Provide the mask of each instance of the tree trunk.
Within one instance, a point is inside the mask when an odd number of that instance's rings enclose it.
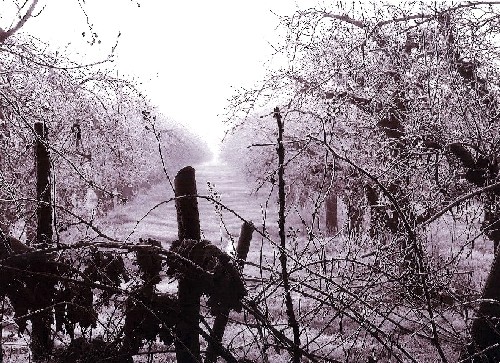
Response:
[[[496,254],[500,240],[500,196],[495,193],[490,193],[487,197],[484,207],[484,219],[482,223],[482,226],[488,238],[493,241],[494,245],[494,253]]]
[[[51,196],[50,173],[50,157],[47,145],[47,130],[45,124],[41,122],[35,122],[35,131],[37,136],[36,149],[36,165],[37,181],[36,185],[37,199],[37,242],[41,248],[47,248],[52,242],[53,231],[52,228],[52,211]]]
[[[295,315],[293,303],[291,295],[291,289],[289,281],[289,272],[287,266],[287,258],[286,250],[285,209],[286,200],[284,175],[285,167],[285,150],[283,142],[284,126],[279,108],[277,106],[274,110],[274,118],[276,119],[278,128],[277,148],[278,162],[278,197],[279,205],[278,218],[280,245],[280,254],[279,258],[281,266],[281,278],[283,283],[286,311],[288,319],[288,326],[292,329],[294,346],[292,360],[293,363],[299,363],[301,359],[300,342],[300,331],[298,322]]]
[[[360,233],[363,216],[362,210],[359,205],[355,204],[357,202],[359,203],[359,201],[355,201],[348,200],[347,205],[348,226],[348,230],[350,234],[357,235]]]
[[[337,194],[332,192],[326,199],[326,230],[327,234],[331,235],[337,233],[338,229],[338,207]]]
[[[36,122],[34,126],[37,138],[36,145],[36,176],[37,180],[36,184],[37,206],[36,210],[37,218],[36,243],[39,248],[46,249],[52,245],[53,230],[52,225],[52,205],[50,177],[50,157],[47,145],[47,130],[45,124],[41,122]],[[51,328],[52,318],[51,309],[48,309],[44,302],[46,299],[42,298],[38,299],[36,295],[42,293],[47,293],[50,288],[50,281],[39,279],[38,284],[34,289],[35,301],[40,301],[34,308],[42,311],[37,313],[32,316],[31,321],[32,325],[31,348],[33,355],[35,361],[43,361],[50,355],[53,345],[51,334]],[[31,267],[43,273],[43,265],[34,265]]]
[[[498,252],[497,252],[491,269],[485,284],[480,305],[472,325],[471,332],[472,344],[468,347],[468,351],[462,359],[469,359],[465,362],[473,363],[500,362],[500,327],[499,323],[500,319],[500,257]],[[477,354],[474,358],[470,356]],[[483,352],[480,354],[476,353]]]
[[[376,190],[371,185],[366,185],[365,191],[368,203],[370,207],[369,233],[371,238],[375,238],[379,235],[379,231],[382,226],[383,213],[380,209],[380,207],[378,204],[378,194]]]

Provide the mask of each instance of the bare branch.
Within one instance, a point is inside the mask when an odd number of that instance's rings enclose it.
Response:
[[[6,31],[0,29],[0,44],[4,43],[6,39],[13,35],[16,32],[23,26],[32,15],[35,8],[38,2],[38,0],[33,0],[30,6],[24,16],[20,18],[20,19],[17,24],[13,26],[13,27]]]
[[[330,18],[342,21],[363,29],[367,27],[368,25],[359,20],[357,20],[346,15],[331,14],[327,12],[322,12],[324,18]]]
[[[481,188],[469,193],[462,196],[456,199],[445,207],[431,216],[423,220],[417,221],[418,225],[427,225],[431,223],[449,211],[463,202],[477,195],[490,191],[498,191],[500,188],[500,182],[498,182],[482,188]]]

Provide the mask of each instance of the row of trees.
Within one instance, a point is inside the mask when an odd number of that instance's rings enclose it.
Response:
[[[287,34],[281,47],[276,47],[281,66],[270,70],[269,74],[256,88],[243,90],[232,99],[228,117],[231,128],[223,155],[228,162],[244,166],[245,171],[256,179],[258,187],[275,185],[277,180],[276,128],[268,112],[277,104],[282,109],[285,128],[284,143],[287,154],[285,162],[288,185],[288,209],[292,212],[297,201],[311,213],[310,223],[304,227],[309,233],[308,248],[323,252],[327,245],[313,232],[320,215],[319,211],[328,196],[340,196],[346,204],[350,231],[364,230],[373,239],[368,256],[383,256],[384,273],[400,275],[397,279],[408,293],[407,300],[384,302],[383,307],[397,310],[418,300],[421,308],[407,309],[422,317],[429,329],[429,343],[435,350],[435,358],[444,361],[459,359],[447,350],[453,344],[445,332],[452,328],[461,350],[469,338],[468,321],[459,328],[453,323],[443,323],[449,316],[435,307],[433,300],[440,295],[451,295],[457,305],[472,304],[471,297],[459,296],[450,286],[462,278],[456,275],[444,285],[432,285],[443,277],[443,269],[464,267],[465,249],[469,250],[475,241],[485,236],[497,245],[499,241],[499,159],[500,135],[498,101],[498,23],[500,19],[499,3],[481,1],[454,5],[419,2],[366,6],[344,3],[329,8],[315,7],[280,18]],[[497,354],[491,347],[498,343],[498,336],[481,315],[497,316],[493,308],[482,304],[472,330],[472,352],[484,352],[484,361],[495,361]],[[382,296],[367,278],[361,299],[375,303]],[[344,249],[351,251],[362,247],[365,234],[344,241]],[[483,296],[492,299],[500,298],[499,290],[490,278]],[[396,359],[419,359],[401,350],[395,349],[392,353]],[[470,223],[471,213],[479,208],[482,212],[482,223]],[[353,293],[353,279],[359,278],[354,271],[346,281],[345,288]],[[451,251],[447,256],[431,257],[432,248]],[[370,335],[373,331],[360,316],[353,318]],[[457,224],[470,236],[457,241]],[[357,271],[362,260],[349,262],[346,258],[345,263]],[[346,291],[342,290],[330,298],[342,300]],[[438,242],[427,238],[436,232],[440,228]],[[470,212],[457,215],[457,208],[465,207]],[[443,229],[443,221],[454,220],[449,228]],[[385,245],[381,248],[376,237],[384,237]],[[369,223],[363,227],[363,217],[367,211]],[[406,348],[412,351],[413,347],[396,338]],[[337,306],[340,315],[350,310]],[[294,252],[290,246],[289,256],[299,258]],[[370,317],[378,322],[376,313]]]
[[[182,126],[166,118],[152,105],[134,82],[116,77],[106,61],[90,65],[82,65],[60,51],[53,51],[48,43],[19,31],[39,10],[38,0],[22,3],[12,2],[11,6],[18,9],[16,19],[9,29],[0,29],[0,235],[1,305],[0,342],[12,325],[16,325],[18,334],[29,342],[34,361],[93,362],[100,360],[129,363],[147,341],[151,347],[158,337],[166,344],[172,344],[172,328],[177,320],[178,308],[174,297],[168,294],[160,294],[154,286],[161,281],[160,273],[164,264],[158,252],[165,252],[158,241],[141,241],[142,248],[123,243],[97,244],[109,238],[94,225],[95,214],[104,214],[117,202],[125,202],[141,189],[145,189],[156,183],[171,183],[170,176],[183,165],[204,161],[211,156],[207,146]],[[72,226],[81,224],[92,229],[97,233],[75,234],[59,234]],[[16,226],[25,226],[26,245],[10,235]],[[0,346],[0,361],[4,361],[4,350]],[[63,346],[54,351],[54,340]],[[98,337],[93,336],[94,328],[100,332]],[[97,199],[97,205],[91,205],[91,199]],[[85,5],[78,2],[80,6],[85,14]],[[127,283],[129,290],[120,288]]]
[[[207,147],[181,126],[163,117],[147,100],[132,82],[114,77],[108,72],[97,67],[82,67],[60,54],[47,51],[47,46],[32,36],[12,36],[2,44],[0,97],[1,101],[0,145],[1,151],[0,170],[2,178],[2,226],[7,232],[11,224],[23,219],[32,220],[34,192],[34,161],[33,146],[36,139],[34,122],[43,122],[47,127],[52,166],[52,186],[55,197],[54,203],[71,211],[82,210],[91,192],[97,194],[100,212],[104,212],[112,206],[114,200],[127,200],[139,189],[158,182],[181,165],[206,158]],[[69,221],[62,212],[57,228],[63,228]]]
[[[497,172],[498,129],[494,127],[497,115],[495,98],[498,76],[496,62],[495,29],[496,9],[483,8],[478,4],[473,6],[441,7],[379,7],[376,14],[366,13],[353,9],[353,17],[335,14],[322,9],[312,9],[281,20],[290,31],[281,54],[288,54],[290,66],[272,72],[260,88],[241,93],[234,98],[231,119],[236,125],[234,132],[228,136],[227,150],[240,146],[241,152],[236,154],[246,156],[249,173],[264,175],[258,171],[275,166],[273,148],[265,147],[273,143],[273,123],[260,121],[257,107],[286,101],[289,156],[293,160],[289,163],[290,175],[296,175],[300,193],[295,200],[309,193],[325,193],[318,188],[327,170],[333,172],[333,164],[337,163],[333,183],[339,190],[350,191],[364,185],[359,170],[339,160],[335,153],[348,158],[373,175],[377,175],[379,181],[396,189],[411,186],[412,194],[409,198],[416,214],[430,213],[472,186],[484,186],[495,178]],[[256,141],[243,136],[256,131],[263,137]],[[242,144],[230,139],[250,140]],[[326,144],[335,150],[327,150]]]

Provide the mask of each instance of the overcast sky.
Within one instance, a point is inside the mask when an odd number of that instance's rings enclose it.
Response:
[[[120,0],[86,0],[84,5],[89,18],[102,41],[102,46],[87,47],[82,32],[89,33],[84,14],[78,6],[78,0],[49,0],[39,2],[44,8],[41,14],[27,23],[23,30],[49,42],[54,47],[67,45],[72,52],[79,50],[86,52],[89,61],[105,57],[114,43],[117,33],[121,32],[117,53],[117,67],[123,75],[133,76],[142,81],[145,92],[163,113],[197,131],[214,149],[223,135],[222,115],[228,99],[234,91],[231,87],[250,86],[264,75],[264,62],[270,58],[273,49],[269,43],[274,44],[278,41],[276,29],[279,20],[271,11],[280,14],[290,14],[299,7],[306,8],[316,4],[315,0],[255,0],[250,2],[223,0],[214,1],[198,0],[194,1]]]

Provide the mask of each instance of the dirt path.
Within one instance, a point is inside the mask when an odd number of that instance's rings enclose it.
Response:
[[[120,239],[153,238],[167,243],[177,238],[177,226],[174,200],[158,206],[161,202],[173,197],[173,192],[168,182],[164,183],[154,186],[125,205],[116,208],[105,218],[105,228],[108,233]],[[244,218],[253,221],[257,225],[262,224],[263,216],[263,207],[267,198],[263,193],[256,195],[251,193],[251,185],[232,168],[226,165],[208,163],[195,166],[198,194],[214,196],[214,191],[223,204],[232,209]],[[204,199],[199,199],[200,220],[203,236],[224,249],[230,239],[228,233],[237,238],[242,221],[227,210],[223,210],[218,213],[213,203]],[[276,217],[268,216],[267,220],[272,223]]]

